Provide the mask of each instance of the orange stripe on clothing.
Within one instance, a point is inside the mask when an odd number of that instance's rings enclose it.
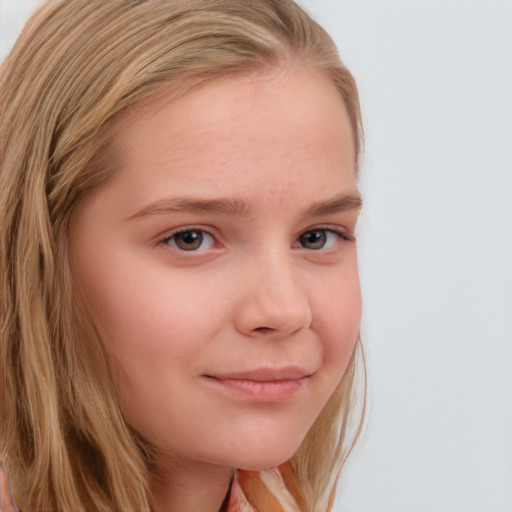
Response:
[[[274,468],[269,470],[259,472],[239,470],[235,475],[232,484],[229,501],[226,512],[302,512],[293,496],[289,491],[279,469]]]

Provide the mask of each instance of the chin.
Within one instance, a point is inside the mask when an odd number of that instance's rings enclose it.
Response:
[[[251,417],[246,416],[243,420],[231,425],[228,436],[225,430],[220,442],[208,444],[215,446],[217,454],[221,455],[220,446],[224,447],[222,457],[230,466],[247,470],[258,471],[276,467],[290,460],[300,448],[312,426],[316,411],[308,411],[307,417],[285,413],[281,414],[277,411],[264,417],[255,415]]]
[[[255,446],[248,446],[236,453],[234,449],[231,453],[233,456],[228,464],[239,469],[254,471],[260,471],[279,466],[292,458],[299,448],[304,438],[299,439],[294,442],[290,438],[284,442],[282,434],[273,440],[263,441]]]
[[[291,459],[295,452],[288,455],[290,456],[282,457],[275,457],[271,456],[267,457],[256,457],[251,459],[241,460],[239,464],[234,465],[237,469],[251,471],[263,471],[280,466],[281,465]]]

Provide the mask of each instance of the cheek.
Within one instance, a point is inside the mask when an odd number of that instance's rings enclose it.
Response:
[[[204,330],[214,328],[203,319],[208,318],[208,304],[203,300],[196,300],[198,291],[189,278],[180,280],[175,274],[172,280],[165,277],[165,273],[155,273],[148,271],[141,273],[128,272],[120,265],[115,270],[88,280],[86,294],[94,312],[94,322],[99,332],[102,342],[114,368],[119,401],[123,414],[132,427],[150,438],[155,434],[155,439],[160,437],[158,427],[165,417],[157,418],[154,411],[162,411],[162,403],[166,403],[170,409],[183,410],[181,401],[189,384],[190,374],[198,365],[198,354],[211,333]],[[168,392],[172,389],[179,389],[178,397]]]
[[[151,348],[161,348],[168,345],[171,340],[181,340],[184,348],[191,345],[183,340],[182,336],[184,330],[193,335],[199,325],[198,320],[207,318],[207,313],[212,305],[211,294],[205,286],[204,279],[177,272],[170,272],[165,266],[145,264],[136,266],[129,261],[112,267],[102,275],[97,272],[86,277],[86,295],[105,338],[105,343],[115,349],[116,345],[122,345],[123,351],[140,348],[143,353],[151,352]]]
[[[319,312],[316,318],[316,327],[323,341],[324,363],[335,371],[343,373],[354,349],[360,329],[361,315],[362,310],[360,286],[356,263],[350,269],[344,269],[339,278],[331,280],[322,295],[321,304],[317,309]]]

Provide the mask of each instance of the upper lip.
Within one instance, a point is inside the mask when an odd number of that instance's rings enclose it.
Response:
[[[208,375],[206,376],[215,378],[219,380],[248,380],[264,382],[268,382],[292,380],[299,380],[311,376],[313,372],[308,371],[304,368],[299,366],[293,365],[294,366],[276,367],[262,367],[248,370]]]

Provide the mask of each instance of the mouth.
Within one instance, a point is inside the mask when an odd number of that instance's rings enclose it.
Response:
[[[300,367],[294,366],[276,368],[259,368],[241,372],[232,372],[213,375],[203,375],[211,386],[233,398],[247,401],[264,402],[282,402],[290,400],[299,394],[308,386],[313,374]]]

